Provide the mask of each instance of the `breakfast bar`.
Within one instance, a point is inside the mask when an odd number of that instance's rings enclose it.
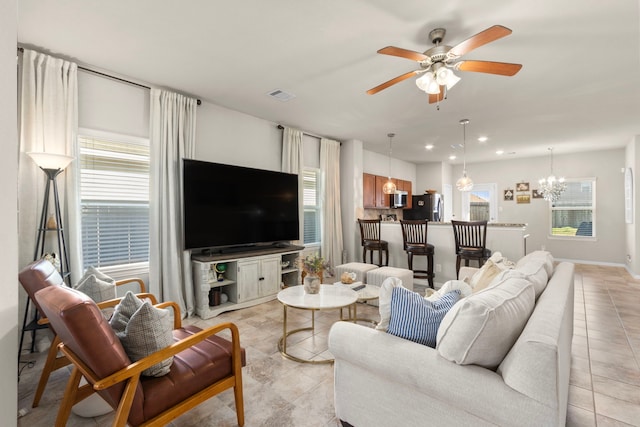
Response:
[[[434,262],[436,288],[447,281],[456,278],[455,264],[456,265],[455,245],[452,226],[450,222],[428,222],[428,243],[433,244],[435,248]],[[518,223],[489,223],[487,230],[487,248],[494,252],[499,251],[504,256],[512,260],[517,260],[525,255],[526,229],[526,224]],[[381,238],[389,243],[389,265],[401,268],[408,268],[407,255],[403,248],[403,242],[402,233],[399,221],[382,221],[381,226]],[[413,269],[427,270],[427,261],[425,257],[414,257]]]

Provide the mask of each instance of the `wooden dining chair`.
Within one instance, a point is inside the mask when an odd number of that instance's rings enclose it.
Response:
[[[383,252],[385,256],[384,265],[388,266],[389,257],[388,246],[388,242],[380,239],[380,229],[381,219],[375,219],[367,220],[365,219],[358,219],[361,235],[361,244],[363,248],[363,263],[366,263],[366,256],[369,251],[370,263],[374,265],[373,258],[373,252],[378,251],[378,261],[377,265],[381,267],[383,264]]]
[[[491,257],[491,250],[487,249],[486,246],[487,221],[460,221],[452,220],[455,244],[456,260],[456,277],[458,277],[461,261],[465,259],[465,266],[469,266],[469,261],[472,260],[478,261],[479,267],[482,267],[485,261]]]
[[[428,279],[429,286],[434,289],[434,246],[427,242],[428,220],[400,220],[403,238],[403,249],[407,252],[408,260],[408,268],[414,272],[414,278]],[[413,270],[413,259],[414,255],[427,257],[427,270]]]

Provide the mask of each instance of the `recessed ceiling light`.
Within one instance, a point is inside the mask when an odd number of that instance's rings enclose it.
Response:
[[[502,155],[504,154],[504,150],[497,150],[496,153],[498,155]]]
[[[482,143],[486,142],[488,139],[488,137],[484,136],[482,136],[478,138],[478,141]]]
[[[432,144],[427,144],[426,146],[425,144],[425,149],[428,150],[432,150],[434,147],[434,145]]]
[[[456,156],[454,155],[450,155],[449,158],[449,160],[455,160],[456,158]]]

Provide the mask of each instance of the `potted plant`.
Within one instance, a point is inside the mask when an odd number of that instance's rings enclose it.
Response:
[[[324,271],[330,271],[330,264],[317,254],[312,254],[300,259],[300,267],[302,270],[302,274],[304,289],[308,294],[315,294],[319,292],[321,283],[324,276]]]

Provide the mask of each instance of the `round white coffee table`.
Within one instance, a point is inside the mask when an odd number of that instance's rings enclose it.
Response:
[[[352,284],[343,284],[340,282],[336,282],[334,286],[350,288],[356,291],[358,295],[358,302],[366,303],[366,302],[379,299],[380,290],[379,286],[365,284],[364,286],[361,282],[356,282]],[[378,321],[372,319],[362,318],[357,318],[355,311],[352,317],[351,313],[351,309],[349,306],[349,319],[344,319],[342,315],[342,309],[341,312],[341,320],[348,320],[356,322],[367,322],[373,324],[374,326],[378,324]]]
[[[355,316],[355,304],[358,299],[358,293],[346,287],[335,286],[331,285],[322,285],[319,294],[308,294],[304,292],[303,286],[294,286],[284,289],[278,293],[277,298],[283,305],[283,334],[278,343],[278,348],[281,354],[288,359],[303,363],[311,363],[315,364],[332,363],[334,359],[318,360],[310,360],[297,357],[287,353],[287,337],[295,333],[309,330],[314,331],[315,325],[315,311],[320,310],[340,309],[352,306],[354,307],[354,318]],[[310,310],[312,313],[312,322],[311,327],[301,328],[287,331],[287,307],[305,310]]]

